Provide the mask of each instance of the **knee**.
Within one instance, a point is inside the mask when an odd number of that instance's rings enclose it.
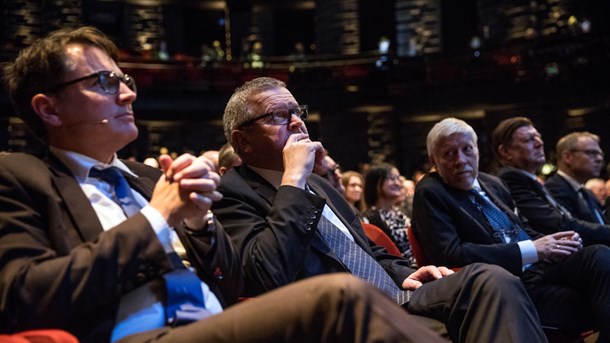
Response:
[[[610,270],[610,247],[603,245],[599,244],[595,244],[583,248],[583,252],[585,257],[585,263],[592,266],[597,270]]]
[[[356,299],[371,299],[378,298],[381,293],[376,288],[365,281],[348,273],[335,273],[316,277],[317,281],[319,287],[314,287],[325,294],[322,296],[327,299],[331,299],[332,298],[353,301]]]
[[[474,263],[467,266],[462,269],[463,272],[467,272],[472,282],[480,285],[488,291],[496,290],[500,293],[507,292],[511,292],[517,289],[522,290],[523,286],[520,278],[507,271],[507,270],[497,265],[481,263]]]

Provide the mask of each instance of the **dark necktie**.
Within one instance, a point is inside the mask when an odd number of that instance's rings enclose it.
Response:
[[[565,218],[571,219],[572,217],[571,213],[564,207],[555,200],[552,196],[547,190],[545,186],[537,182],[534,183],[539,186],[542,191],[544,195],[547,200],[554,208],[558,210],[561,215],[567,217]]]
[[[173,266],[174,270],[163,275],[166,285],[166,300],[165,304],[166,322],[172,326],[180,325],[209,316],[209,312],[205,308],[204,298],[201,286],[201,281],[194,273],[184,266],[179,256],[174,253],[168,254]],[[91,168],[89,175],[92,177],[97,178],[106,182],[113,186],[116,197],[115,201],[120,205],[127,217],[134,215],[140,211],[140,207],[136,200],[128,183],[121,171],[115,167],[110,167],[103,169]]]
[[[480,193],[480,190],[475,188],[470,192],[473,196],[475,204],[485,216],[497,235],[493,235],[500,241],[504,243],[506,242],[505,238],[509,239],[509,242],[517,242],[530,239],[529,235],[518,225],[511,220],[511,218],[498,207]]]
[[[385,292],[399,304],[407,303],[410,300],[411,292],[400,289],[388,274],[376,260],[350,239],[338,228],[322,215],[318,224],[318,230],[329,246],[337,256],[353,274],[361,278]]]
[[[127,217],[132,216],[140,211],[140,207],[137,202],[132,192],[130,187],[121,171],[115,167],[109,167],[104,169],[91,168],[89,175],[90,177],[97,178],[104,181],[113,186],[116,199],[112,199],[119,204]]]
[[[601,224],[605,224],[605,220],[604,222],[602,215],[599,211],[594,199],[588,194],[588,192],[581,187],[578,191],[580,195],[584,201],[585,208],[589,211],[591,215],[595,220],[597,222]]]

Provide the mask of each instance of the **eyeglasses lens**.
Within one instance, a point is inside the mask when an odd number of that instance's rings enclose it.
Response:
[[[126,74],[121,77],[113,72],[100,72],[98,75],[98,79],[101,86],[104,91],[111,94],[117,94],[119,90],[120,86],[120,82],[125,83],[132,91],[136,92],[137,90],[134,80],[130,76]]]

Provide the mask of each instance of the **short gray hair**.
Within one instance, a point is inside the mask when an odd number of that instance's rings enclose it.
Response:
[[[434,125],[428,134],[426,142],[427,150],[428,155],[431,156],[437,144],[440,139],[445,138],[453,134],[461,134],[468,135],[472,137],[476,146],[478,138],[473,128],[464,121],[456,118],[451,117],[442,120]]]
[[[231,132],[249,119],[251,115],[250,113],[251,109],[248,101],[252,96],[271,89],[282,88],[286,88],[286,84],[282,81],[269,77],[260,77],[255,79],[248,81],[236,89],[226,105],[223,117],[224,134],[228,142],[232,144]]]
[[[587,137],[592,139],[599,144],[600,140],[599,136],[595,134],[585,131],[581,132],[573,132],[566,135],[560,138],[556,145],[556,157],[558,162],[562,161],[561,157],[562,153],[567,150],[569,151],[574,150],[578,148],[578,141],[580,137]]]

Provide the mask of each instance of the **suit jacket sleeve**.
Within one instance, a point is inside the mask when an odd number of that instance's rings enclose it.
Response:
[[[605,244],[610,244],[610,227],[603,225],[580,220],[561,212],[549,203],[544,194],[541,186],[518,170],[503,168],[498,174],[508,187],[520,213],[526,218],[533,229],[544,234],[549,234],[561,231],[566,231],[573,230],[579,233],[582,238],[585,245],[596,243]]]
[[[142,214],[136,214],[110,230],[104,232],[88,200],[68,171],[62,172],[51,168],[41,160],[25,154],[13,154],[0,157],[0,271],[0,330],[11,331],[45,327],[63,328],[81,337],[106,337],[114,324],[114,319],[121,296],[150,281],[155,285],[161,282],[161,275],[171,270],[171,265],[150,224]],[[151,177],[152,185],[161,172],[151,169],[139,170],[145,179]],[[65,198],[65,189],[60,190],[60,184],[69,188],[71,200]]]
[[[336,259],[317,232],[317,225],[327,200],[322,196],[316,195],[302,189],[289,186],[281,186],[277,191],[246,167],[233,169],[222,177],[220,190],[223,194],[223,199],[212,208],[238,248],[242,258],[245,278],[247,295],[255,295],[274,289],[303,278],[326,273],[347,271],[342,263]],[[344,200],[345,207],[340,204],[334,209],[348,227],[357,242],[386,269],[397,283],[414,271],[406,266],[406,261],[388,254],[383,248],[377,246],[371,247],[357,219]],[[330,192],[319,179],[314,177],[311,181],[315,183],[316,188]],[[329,203],[336,200],[333,196],[329,196]]]
[[[434,173],[427,176],[416,186],[413,215],[412,227],[428,260],[435,264],[450,267],[462,267],[471,263],[481,262],[499,265],[516,275],[521,274],[521,254],[517,243],[504,244],[494,242],[492,235],[493,231],[482,215],[462,191],[451,189],[444,184],[438,174]]]

